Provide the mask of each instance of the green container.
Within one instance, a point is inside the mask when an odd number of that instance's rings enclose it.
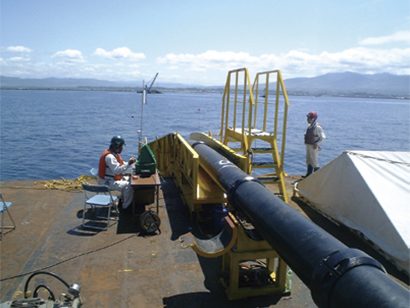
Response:
[[[151,149],[148,145],[144,145],[141,149],[139,154],[138,159],[135,165],[135,173],[144,176],[148,176],[154,174],[156,170],[157,166],[156,158]]]

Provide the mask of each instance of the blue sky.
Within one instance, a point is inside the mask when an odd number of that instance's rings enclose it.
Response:
[[[397,74],[410,74],[410,0],[288,0],[284,1],[270,0],[243,1],[239,0],[149,0],[144,1],[136,0],[1,0],[1,14],[0,66],[2,75],[33,78],[58,77],[92,78],[111,80],[148,80],[158,71],[160,81],[214,85],[223,85],[228,69],[246,67],[253,73],[280,68],[285,78],[310,76],[339,71],[352,71],[364,73],[387,72]]]

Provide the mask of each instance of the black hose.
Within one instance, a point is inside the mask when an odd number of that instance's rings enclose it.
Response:
[[[273,194],[255,179],[246,174],[223,156],[204,144],[197,143],[193,146],[200,156],[201,162],[213,173],[212,177],[217,179],[228,195],[228,199],[232,206],[244,213],[258,231],[269,243],[309,288],[312,294],[312,298],[319,307],[402,307],[408,308],[410,292],[395,282],[385,273],[383,268],[377,261],[358,249],[351,249],[319,227],[301,215]]]
[[[68,283],[56,274],[52,272],[40,271],[39,271],[30,275],[27,280],[24,287],[24,298],[28,298],[27,297],[28,286],[32,278],[38,275],[42,274],[51,276],[57,279],[61,282],[69,289],[70,287]]]
[[[48,286],[44,285],[40,284],[42,285],[38,285],[35,289],[33,293],[33,297],[38,297],[38,293],[39,289],[43,288],[47,290],[49,294],[49,299],[52,299],[50,300],[55,301],[55,296],[54,294]]]

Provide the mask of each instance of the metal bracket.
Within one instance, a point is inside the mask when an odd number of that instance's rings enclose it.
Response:
[[[316,268],[313,273],[312,279],[313,283],[311,290],[312,290],[312,296],[319,307],[329,307],[329,300],[334,286],[339,278],[343,276],[347,272],[353,268],[360,266],[372,266],[377,268],[384,272],[386,271],[383,266],[377,261],[360,250],[349,248],[339,251],[333,252],[329,255],[321,260],[320,264]]]

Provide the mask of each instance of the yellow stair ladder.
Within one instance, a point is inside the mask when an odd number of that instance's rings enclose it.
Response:
[[[251,87],[249,73],[246,68],[228,71],[222,102],[220,137],[221,142],[226,145],[235,143],[234,149],[241,153],[248,158],[248,174],[252,173],[254,169],[268,169],[272,172],[257,175],[261,179],[274,179],[278,182],[279,192],[285,202],[289,202],[285,185],[284,158],[286,139],[287,116],[289,103],[287,92],[280,71],[275,70],[257,73],[253,84]],[[261,156],[266,158],[268,153],[273,161],[261,163],[256,160]],[[271,92],[270,87],[272,79],[276,84],[275,90]],[[260,147],[254,146],[261,141],[266,146]],[[263,92],[263,102],[260,98],[260,92]],[[270,99],[273,95],[274,102]]]

